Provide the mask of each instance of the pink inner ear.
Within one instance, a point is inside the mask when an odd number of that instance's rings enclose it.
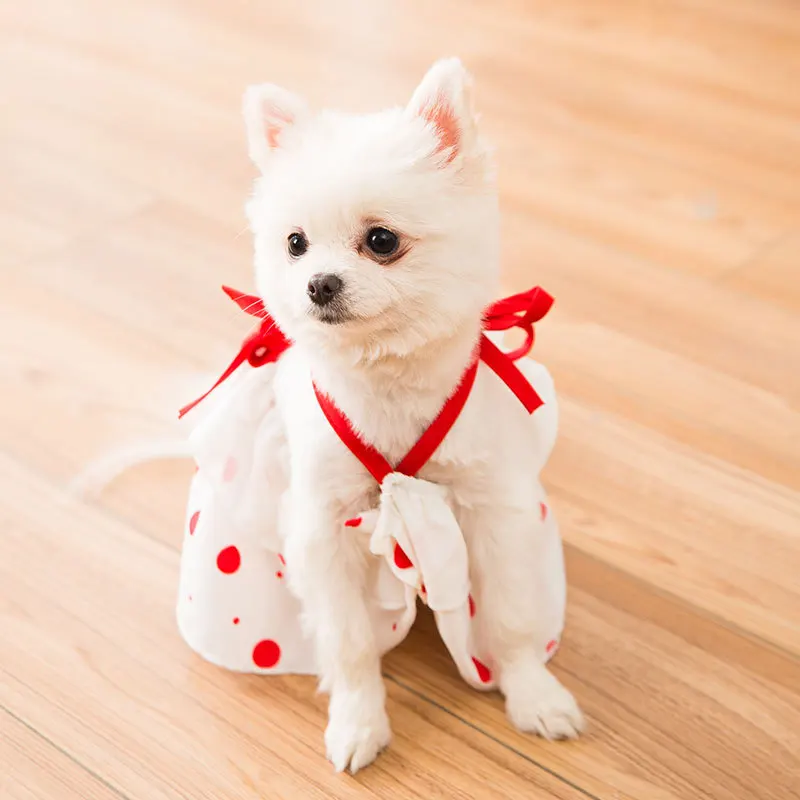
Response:
[[[294,122],[294,117],[287,112],[274,106],[271,106],[264,109],[265,125],[265,133],[268,145],[272,149],[276,149],[279,145],[279,136],[283,129]]]
[[[423,118],[434,125],[439,142],[436,152],[440,152],[450,147],[446,165],[453,161],[459,150],[461,136],[456,116],[454,110],[443,97],[439,95],[432,105],[426,108],[422,114]]]

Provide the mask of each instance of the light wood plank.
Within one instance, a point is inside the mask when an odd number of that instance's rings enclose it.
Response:
[[[77,764],[67,751],[57,747],[7,711],[0,709],[0,797],[7,800],[126,800],[125,796]]]
[[[800,437],[800,407],[787,400],[783,390],[765,390],[745,380],[675,352],[669,342],[649,342],[630,334],[559,309],[541,326],[540,341],[555,372],[559,389],[566,395],[598,410],[618,416],[657,432],[675,442],[793,489],[800,489],[800,448],[787,447],[787,442]]]
[[[4,189],[0,196],[0,268],[19,267],[20,262],[53,251],[73,240],[100,230],[116,219],[124,218],[146,206],[154,196],[145,188],[111,178],[92,164],[81,164],[54,153],[48,148],[18,141],[12,143],[7,136],[0,135],[0,172],[3,176]]]
[[[800,600],[797,576],[800,572],[800,539],[797,524],[800,513],[799,494],[712,458],[704,457],[615,417],[599,413],[592,408],[569,403],[565,405],[563,438],[547,472],[548,482],[558,494],[557,512],[562,514],[566,540],[639,576],[757,635],[800,655]]]
[[[540,283],[557,298],[557,307],[573,317],[632,336],[649,346],[665,350],[755,387],[773,393],[794,409],[800,404],[800,318],[795,314],[718,282],[714,283],[655,266],[571,235],[566,231],[539,223],[510,208],[504,219],[504,242],[514,242],[505,251],[507,284],[510,289]],[[550,364],[548,321],[541,324],[535,355]],[[602,360],[604,353],[591,351],[591,341],[586,340],[587,355]],[[558,364],[552,367],[558,381]],[[663,375],[665,385],[671,376]]]
[[[791,231],[765,248],[739,270],[727,277],[727,283],[747,294],[757,296],[797,315],[800,311],[800,282],[797,277],[800,272],[800,228],[796,227]],[[795,210],[800,217],[800,209]]]

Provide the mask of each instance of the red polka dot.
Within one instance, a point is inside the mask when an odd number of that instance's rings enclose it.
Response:
[[[193,513],[189,521],[189,534],[193,535],[197,526],[200,515],[200,511],[198,510]]]
[[[238,464],[235,458],[231,456],[226,461],[223,470],[222,478],[224,482],[232,482],[236,475],[238,470]]]
[[[397,629],[397,623],[393,623],[392,627],[392,631],[396,631]]]
[[[393,556],[395,565],[400,569],[406,569],[412,567],[413,564],[399,544],[395,544]]]
[[[420,587],[420,590],[422,594],[427,594],[426,587],[424,583],[422,583]]]
[[[281,564],[285,565],[286,563],[284,556],[282,554],[278,554],[278,557],[281,563]]]
[[[196,474],[199,470],[199,465],[197,464],[195,464],[195,472]]]
[[[229,574],[235,573],[239,568],[241,564],[241,556],[237,547],[230,546],[220,551],[217,557],[217,566],[222,573]]]
[[[543,502],[540,502],[540,515],[542,522],[546,519],[548,511],[547,505]]]
[[[272,640],[262,640],[255,646],[252,656],[253,661],[258,668],[268,669],[276,666],[280,659],[281,655],[281,651],[279,645]]]
[[[345,527],[350,527],[355,528],[361,525],[363,520],[361,516],[346,520],[345,522]]]
[[[471,594],[470,594],[468,598],[469,606],[469,613],[471,618],[475,616],[476,610],[475,602]]]
[[[550,654],[557,648],[558,644],[557,640],[550,640],[546,646],[546,654]]]
[[[476,658],[472,656],[472,660],[474,664],[480,680],[484,683],[489,683],[492,678],[491,672],[488,667]]]
[[[275,574],[278,579],[282,579],[283,578],[283,574],[281,571],[277,571]]]
[[[240,621],[240,618],[238,617],[234,617],[232,621],[234,625],[239,625]]]

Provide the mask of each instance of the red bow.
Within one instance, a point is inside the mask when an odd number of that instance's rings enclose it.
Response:
[[[529,290],[497,301],[488,307],[484,312],[483,323],[484,330],[504,331],[517,326],[526,332],[525,342],[518,348],[507,354],[492,343],[484,334],[481,338],[480,357],[506,384],[530,413],[534,412],[543,402],[526,378],[512,362],[529,354],[534,342],[534,330],[533,323],[542,319],[553,305],[555,299],[540,287],[534,287]]]
[[[539,287],[534,287],[529,290],[497,301],[488,307],[484,313],[484,329],[492,331],[504,331],[514,327],[519,327],[526,332],[526,342],[516,350],[505,355],[512,360],[516,360],[528,354],[534,343],[534,332],[533,323],[540,321],[548,312],[554,303],[554,298]]]
[[[530,413],[542,404],[542,400],[513,362],[528,354],[534,343],[534,332],[533,323],[542,319],[554,303],[553,297],[538,286],[527,291],[499,300],[487,308],[483,316],[483,329],[493,331],[504,331],[517,326],[526,332],[526,339],[523,345],[510,353],[503,352],[483,334],[481,338],[479,356],[510,388]],[[260,298],[223,286],[223,290],[246,313],[261,319],[260,326],[246,338],[235,358],[213,386],[200,397],[180,410],[179,418],[183,416],[206,397],[246,361],[254,367],[277,361],[292,343],[283,333],[267,312]],[[468,371],[474,369],[475,364],[470,364]],[[471,379],[467,383],[471,389]]]
[[[278,360],[285,350],[291,346],[291,342],[283,333],[267,312],[260,298],[244,294],[223,285],[223,290],[245,312],[262,320],[259,326],[244,340],[238,353],[229,366],[212,387],[200,397],[178,411],[181,418],[204,399],[246,361],[253,367],[258,367]]]

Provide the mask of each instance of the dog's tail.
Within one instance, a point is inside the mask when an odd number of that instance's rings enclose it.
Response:
[[[119,448],[97,459],[89,464],[71,480],[68,489],[71,493],[84,499],[96,497],[115,479],[129,469],[141,464],[156,460],[190,458],[192,454],[188,441],[173,439],[162,439],[142,442]]]

